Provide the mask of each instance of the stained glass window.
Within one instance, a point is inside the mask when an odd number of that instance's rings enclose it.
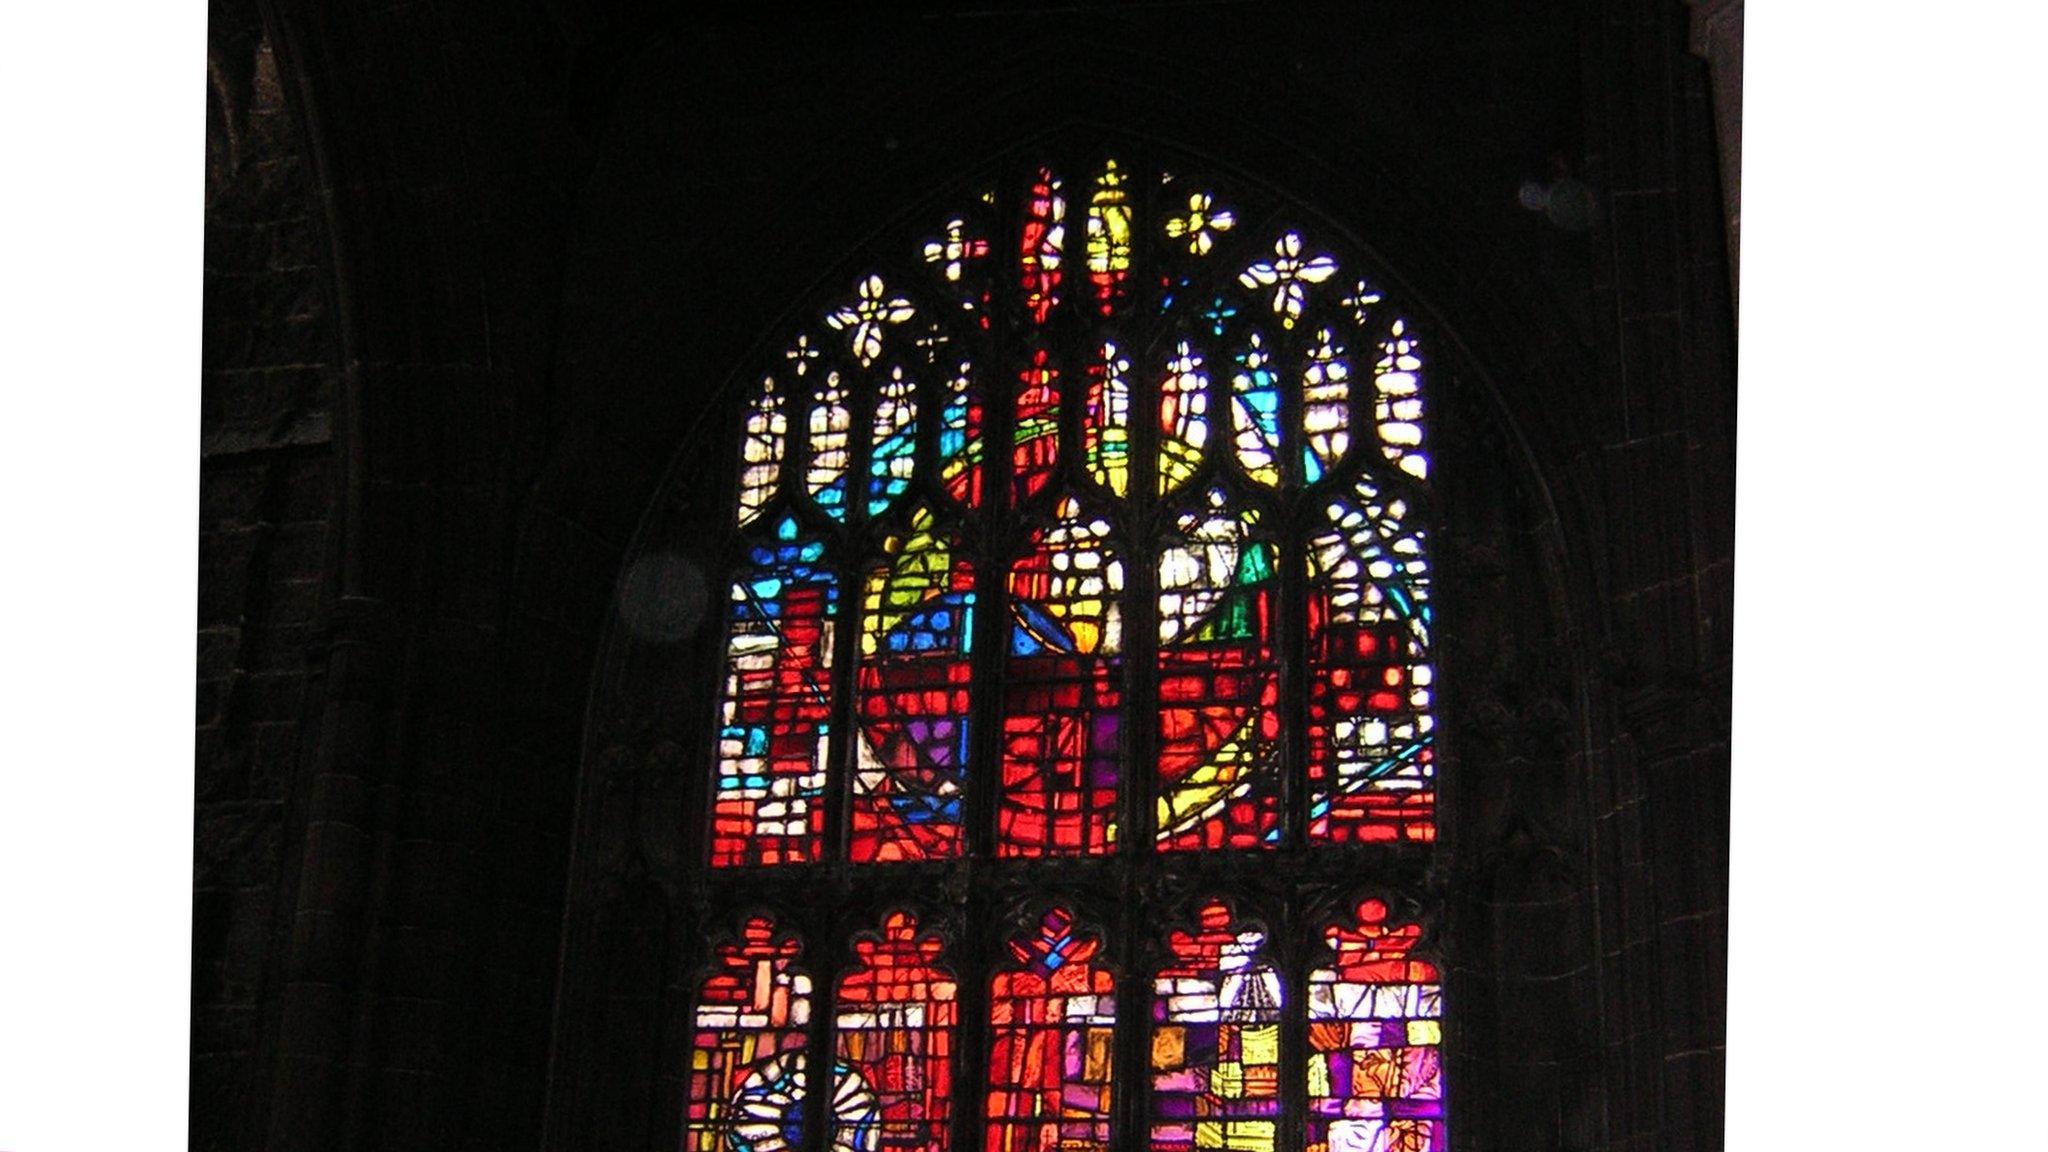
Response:
[[[909,487],[915,468],[914,450],[917,413],[914,382],[905,378],[902,368],[895,367],[887,379],[879,385],[874,414],[868,497],[868,515],[880,515]]]
[[[1361,478],[1351,492],[1326,506],[1327,525],[1309,544],[1309,721],[1310,836],[1318,840],[1431,840],[1434,836],[1433,674],[1428,659],[1431,617],[1428,574],[1422,530],[1411,526],[1406,501]]]
[[[1386,904],[1369,898],[1357,906],[1354,919],[1329,925],[1323,933],[1331,961],[1309,973],[1308,1129],[1304,1152],[1441,1152],[1445,1145],[1439,1052],[1441,997],[1437,968],[1410,954],[1420,933],[1416,925],[1389,923]]]
[[[807,487],[817,507],[831,517],[842,519],[845,515],[847,477],[850,459],[849,447],[851,420],[839,372],[828,373],[810,411],[808,429],[810,463],[807,474]]]
[[[1065,908],[1052,907],[1032,929],[1013,938],[1008,947],[1017,967],[1000,970],[990,980],[990,1054],[988,1065],[986,1152],[1079,1152],[1109,1149],[1112,1137],[1111,1089],[1116,1018],[1114,975],[1095,961],[1100,942],[1077,929]]]
[[[1192,930],[1175,930],[1168,939],[1172,960],[1159,971],[1154,982],[1150,1060],[1152,1078],[1151,1147],[1157,1152],[1227,1149],[1242,1152],[1272,1152],[1276,1145],[1280,1095],[1280,1029],[1284,992],[1279,972],[1265,957],[1266,932],[1257,925],[1236,922],[1227,903],[1213,900],[1200,908]]]
[[[1148,1143],[1157,1152],[1383,1152],[1443,1152],[1438,969],[1413,954],[1425,917],[1396,924],[1378,899],[1329,924],[1325,894],[1368,882],[1385,894],[1421,885],[1438,824],[1429,399],[1439,376],[1421,320],[1337,232],[1257,187],[1120,154],[1044,158],[984,176],[828,286],[732,394],[733,546],[722,553],[715,734],[703,806],[709,901],[742,936],[717,947],[694,1009],[684,1133],[688,1152],[878,1152],[982,1144],[985,1152],[1083,1152]],[[829,1098],[805,1104],[806,1072],[830,1069]],[[840,973],[814,1001],[802,960]],[[1267,925],[1309,936],[1310,955],[1267,939]],[[776,922],[805,924],[803,949]]]
[[[975,508],[981,505],[983,438],[983,409],[971,362],[962,361],[948,379],[941,419],[939,454],[942,483],[950,498],[967,507]]]
[[[1203,370],[1203,358],[1185,341],[1181,341],[1167,364],[1160,390],[1159,490],[1161,494],[1171,493],[1192,477],[1201,463],[1208,436],[1207,403],[1208,382]]]
[[[916,1149],[943,1152],[947,1148],[953,1091],[951,1058],[957,1009],[957,983],[940,961],[943,945],[936,935],[920,934],[916,918],[905,911],[888,915],[878,935],[864,935],[855,941],[856,967],[838,981],[835,1026],[835,1098],[870,1097],[874,1103],[855,1117],[835,1115],[834,1147],[870,1152]]]
[[[1058,466],[1060,443],[1060,372],[1043,348],[1031,353],[1030,361],[1020,372],[1014,412],[1013,481],[1013,501],[1021,505],[1047,488]]]
[[[1279,673],[1273,649],[1277,557],[1275,548],[1259,531],[1258,511],[1233,509],[1224,491],[1213,488],[1196,507],[1180,514],[1158,562],[1159,614],[1157,696],[1159,700],[1157,836],[1160,847],[1182,849],[1255,848],[1279,843],[1280,751]]]

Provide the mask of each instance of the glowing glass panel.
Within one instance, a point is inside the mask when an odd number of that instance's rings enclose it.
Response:
[[[835,1146],[860,1152],[946,1152],[954,1087],[951,1055],[957,1016],[957,982],[940,961],[944,945],[936,935],[919,935],[915,916],[901,911],[886,917],[880,935],[855,938],[856,967],[841,978],[837,988],[835,1096],[853,1092],[870,1093],[876,1105],[864,1120],[835,1117]]]
[[[850,466],[851,414],[845,400],[844,386],[838,371],[829,372],[820,385],[808,419],[810,465],[806,473],[807,489],[818,508],[836,519],[845,520],[846,514],[848,473]]]
[[[1350,403],[1350,371],[1344,348],[1336,343],[1330,330],[1321,328],[1308,352],[1302,387],[1303,461],[1305,482],[1314,483],[1341,460],[1349,448],[1351,420]]]
[[[1002,856],[1102,854],[1112,849],[1116,833],[1116,805],[1122,765],[1121,626],[1122,563],[1110,547],[1108,521],[1086,513],[1071,496],[1059,504],[1056,523],[1034,536],[1033,550],[1012,567],[1008,584],[1010,613],[1007,660],[1002,678],[1003,720],[997,851]]]
[[[1278,485],[1280,478],[1281,403],[1278,374],[1272,368],[1272,358],[1258,333],[1251,333],[1246,348],[1237,358],[1239,369],[1232,377],[1232,410],[1238,460],[1246,475],[1255,482],[1269,487]]]
[[[863,368],[871,365],[883,352],[885,332],[888,328],[908,321],[915,313],[914,307],[907,299],[891,296],[880,276],[870,274],[856,286],[855,300],[826,315],[826,322],[830,327],[849,333],[850,349]]]
[[[1046,352],[1041,349],[1033,353],[1030,366],[1022,371],[1016,400],[1012,458],[1013,501],[1021,504],[1045,489],[1052,479],[1058,460],[1060,440],[1059,417],[1060,406],[1059,371],[1050,363]]]
[[[1307,299],[1307,286],[1322,283],[1335,275],[1338,269],[1334,260],[1326,254],[1303,258],[1303,242],[1297,233],[1287,232],[1276,241],[1272,259],[1250,265],[1238,278],[1247,289],[1272,288],[1272,311],[1280,318],[1283,327],[1291,329],[1303,314]]]
[[[1065,201],[1061,191],[1061,182],[1050,171],[1041,169],[1031,189],[1020,244],[1020,267],[1025,309],[1035,323],[1042,324],[1059,301],[1059,287],[1062,277],[1062,252],[1065,235]]]
[[[1208,382],[1201,356],[1185,341],[1180,341],[1161,386],[1160,401],[1159,490],[1161,494],[1172,493],[1189,480],[1200,465],[1208,437]]]
[[[1310,1112],[1304,1152],[1442,1152],[1445,1146],[1440,1054],[1441,987],[1436,967],[1409,954],[1420,931],[1414,924],[1388,924],[1386,905],[1373,899],[1358,904],[1355,922],[1328,924],[1323,935],[1332,952],[1332,963],[1309,972],[1307,1092]]]
[[[1132,212],[1125,184],[1125,175],[1111,159],[1098,179],[1090,203],[1086,226],[1086,257],[1091,288],[1101,314],[1108,317],[1125,295],[1125,283],[1131,267]]]
[[[916,416],[915,386],[898,366],[878,388],[872,428],[873,438],[870,458],[867,512],[872,516],[881,514],[909,487],[915,470]]]
[[[971,363],[962,360],[957,371],[947,382],[947,397],[942,411],[939,438],[939,458],[942,483],[950,498],[971,509],[981,505],[984,445],[983,438],[983,406]]]
[[[1100,1152],[1111,1146],[1111,1089],[1116,1011],[1113,974],[1093,962],[1099,942],[1075,931],[1069,912],[1054,906],[1034,931],[1016,937],[1008,946],[1019,967],[995,973],[990,982],[990,1051],[986,1105],[985,1152]]]
[[[864,592],[856,702],[860,735],[852,793],[850,855],[855,862],[942,859],[962,853],[962,803],[969,745],[969,697],[974,596],[972,574],[966,562],[954,560],[952,545],[935,533],[930,512],[919,508],[907,538],[892,537],[885,545],[892,558],[887,567],[870,574]]]
[[[1158,564],[1159,618],[1157,845],[1163,849],[1245,849],[1278,844],[1280,726],[1277,667],[1273,645],[1277,566],[1274,546],[1251,535],[1259,517],[1252,511],[1232,511],[1223,492],[1211,489],[1202,509],[1182,514]]]
[[[775,494],[782,468],[787,438],[787,417],[784,407],[784,398],[773,377],[764,377],[748,407],[743,428],[738,524],[743,526],[753,521]]]
[[[1422,530],[1408,526],[1406,501],[1384,495],[1370,480],[1361,480],[1353,493],[1328,505],[1329,527],[1311,540],[1309,554],[1309,834],[1312,841],[1433,840],[1434,834],[1433,671],[1428,661],[1430,628],[1429,577]]]
[[[1388,338],[1379,345],[1381,355],[1374,372],[1374,420],[1383,455],[1403,471],[1417,479],[1427,479],[1428,466],[1423,447],[1423,409],[1419,381],[1422,362],[1419,342],[1407,331],[1404,320],[1393,320]]]
[[[1235,224],[1234,214],[1228,210],[1216,207],[1212,194],[1197,192],[1188,197],[1186,214],[1170,217],[1165,224],[1166,234],[1171,238],[1184,241],[1190,254],[1206,255],[1212,250],[1220,234],[1230,230]]]
[[[778,936],[772,919],[756,916],[745,923],[738,942],[719,945],[714,951],[713,969],[700,986],[693,1018],[684,1133],[685,1152],[792,1152],[802,1147],[802,1081],[812,988],[810,977],[795,967],[802,945],[794,936]]]
[[[1156,1152],[1193,1152],[1217,1148],[1237,1152],[1274,1152],[1279,1114],[1279,1038],[1283,988],[1278,971],[1262,955],[1267,935],[1258,926],[1234,924],[1227,904],[1214,900],[1200,908],[1195,932],[1174,930],[1167,941],[1172,959],[1158,972],[1154,984],[1150,1045],[1151,1089],[1150,1146]]]
[[[747,565],[731,588],[718,750],[711,806],[711,863],[715,866],[786,863],[816,859],[823,825],[822,800],[830,742],[831,659],[837,610],[837,583],[823,559],[823,543],[801,538],[794,520],[784,519],[774,540],[750,548]]]
[[[1083,430],[1086,464],[1091,477],[1118,497],[1124,496],[1128,490],[1130,439],[1129,426],[1129,362],[1113,343],[1105,343],[1089,368]]]

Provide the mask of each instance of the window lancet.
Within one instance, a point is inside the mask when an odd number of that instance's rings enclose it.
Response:
[[[880,1149],[917,1149],[945,1152],[953,1097],[952,1052],[957,1012],[957,982],[939,960],[944,947],[938,936],[919,933],[917,919],[907,912],[888,915],[878,935],[855,939],[856,967],[841,978],[836,991],[833,1148],[850,1152],[876,1152]]]
[[[778,936],[773,920],[758,916],[746,921],[739,941],[718,946],[713,972],[702,981],[693,1018],[693,1046],[688,1081],[689,1098],[684,1152],[724,1152],[741,1147],[757,1152],[794,1152],[802,1147],[801,1105],[806,1069],[806,1045],[812,992],[810,977],[796,967],[802,945],[792,936]]]
[[[1439,1056],[1441,999],[1436,966],[1410,955],[1420,931],[1415,925],[1389,924],[1386,904],[1370,899],[1358,903],[1353,923],[1332,923],[1323,931],[1331,962],[1309,973],[1308,1126],[1304,1152],[1441,1152],[1445,1145]]]
[[[746,565],[731,586],[723,695],[713,795],[710,854],[713,865],[796,863],[817,859],[824,819],[823,800],[830,747],[830,715],[833,699],[829,674],[839,605],[837,578],[825,563],[823,542],[804,538],[794,518],[779,522],[773,538],[749,549]]]
[[[998,971],[990,980],[990,1054],[988,1065],[986,1152],[1039,1152],[1048,1148],[1073,1152],[1107,1152],[1112,1138],[1111,1085],[1117,1016],[1114,975],[1094,960],[1100,942],[1076,929],[1068,910],[1054,906],[1033,929],[1011,939],[1008,949],[1018,966]]]
[[[1273,647],[1278,560],[1273,543],[1259,535],[1257,510],[1233,511],[1223,490],[1212,488],[1198,506],[1180,514],[1158,562],[1159,630],[1157,693],[1159,699],[1157,837],[1161,848],[1195,849],[1272,847],[1280,832],[1280,754],[1279,672]]]
[[[1280,1029],[1284,992],[1279,972],[1265,957],[1266,933],[1261,926],[1235,923],[1228,904],[1213,900],[1200,908],[1194,930],[1175,930],[1168,939],[1172,960],[1157,973],[1153,993],[1151,1147],[1157,1152],[1193,1152],[1197,1149],[1229,1149],[1238,1152],[1271,1152],[1275,1148],[1280,1096]]]
[[[955,558],[958,546],[942,535],[929,511],[919,509],[908,533],[885,541],[890,560],[870,573],[864,592],[857,687],[859,757],[852,788],[850,857],[857,862],[948,858],[962,854],[962,801],[971,735],[969,699],[975,597],[971,567]]]
[[[1035,537],[1033,550],[1012,568],[1008,591],[1011,614],[1004,680],[1004,749],[997,852],[1003,856],[1094,855],[1112,851],[1118,834],[1116,803],[1123,776],[1122,674],[1124,565],[1112,545],[1108,520],[1086,513],[1075,498],[1065,499],[1052,526]]]

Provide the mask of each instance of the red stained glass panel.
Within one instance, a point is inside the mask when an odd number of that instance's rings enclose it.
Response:
[[[716,947],[712,972],[701,984],[693,1017],[684,1138],[685,1152],[793,1152],[801,1147],[801,1102],[812,985],[810,978],[796,967],[802,946],[794,936],[779,936],[770,917],[753,917],[744,924],[739,941]]]
[[[1012,940],[1009,950],[1019,966],[993,975],[990,985],[991,1042],[986,1103],[986,1152],[1086,1152],[1108,1149],[1111,1136],[1111,1084],[1116,1016],[1113,975],[1094,962],[1099,942],[1075,931],[1070,914],[1055,906],[1034,930]]]
[[[959,855],[964,848],[962,808],[969,744],[969,696],[974,599],[972,569],[954,558],[955,546],[935,530],[931,513],[920,508],[907,535],[889,538],[886,547],[893,555],[887,567],[870,574],[864,591],[856,698],[860,736],[852,791],[850,855],[855,862],[943,859]]]
[[[857,966],[838,981],[835,1026],[835,1100],[872,1097],[873,1107],[848,1114],[843,1108],[835,1118],[834,1146],[861,1152],[945,1152],[954,1095],[952,1049],[957,1019],[957,982],[940,961],[944,946],[936,935],[920,934],[915,916],[901,911],[886,917],[879,936],[861,936],[854,941]]]
[[[1108,521],[1084,513],[1077,501],[1069,497],[1060,504],[1056,523],[1035,536],[1035,548],[1010,571],[1008,649],[1002,684],[1003,697],[1001,787],[998,803],[997,852],[1003,856],[1057,856],[1107,853],[1116,836],[1116,806],[1122,771],[1121,612],[1123,566],[1110,547]]]

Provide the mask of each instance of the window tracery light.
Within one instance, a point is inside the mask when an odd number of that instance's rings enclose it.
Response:
[[[738,1146],[765,1152],[784,1152],[802,1147],[801,1102],[812,995],[811,978],[797,966],[803,948],[797,937],[779,934],[772,918],[757,916],[747,919],[738,941],[718,946],[713,971],[701,982],[694,1011],[685,1139],[685,1152],[725,1152]]]
[[[1031,550],[1012,567],[1008,589],[1010,612],[1002,710],[1003,739],[996,853],[1003,856],[1099,855],[1112,851],[1119,835],[1117,805],[1123,781],[1124,738],[1122,673],[1124,565],[1112,542],[1109,521],[1086,511],[1076,498],[1063,498],[1052,525],[1033,536]]]
[[[1308,974],[1308,1118],[1304,1152],[1441,1152],[1444,1144],[1440,1050],[1441,986],[1436,966],[1412,954],[1420,930],[1413,924],[1390,923],[1387,905],[1373,898],[1359,902],[1352,918],[1329,924],[1322,933],[1331,959]]]

